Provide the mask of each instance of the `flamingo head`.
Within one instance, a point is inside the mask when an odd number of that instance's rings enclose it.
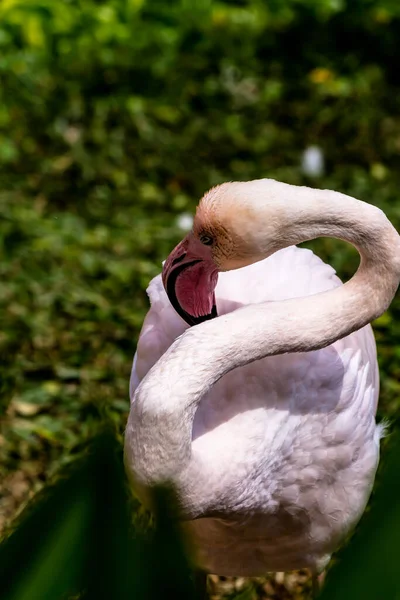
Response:
[[[246,183],[226,183],[209,190],[201,200],[197,208],[192,231],[178,244],[165,261],[162,276],[164,287],[172,305],[181,317],[190,325],[194,325],[217,316],[215,292],[219,271],[225,271],[245,266],[265,257],[265,251],[257,252],[257,244],[254,238],[254,224],[257,220],[257,212],[251,199],[253,190]]]

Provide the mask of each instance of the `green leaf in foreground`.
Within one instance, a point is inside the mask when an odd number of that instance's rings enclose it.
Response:
[[[360,598],[364,600],[376,600],[381,597],[387,600],[393,600],[400,597],[399,560],[400,534],[400,442],[398,435],[392,442],[390,451],[385,458],[386,464],[369,513],[364,519],[349,545],[340,553],[338,562],[331,570],[321,596],[321,600],[354,600]]]
[[[121,449],[110,434],[98,436],[91,445],[89,454],[45,493],[23,517],[19,526],[0,547],[0,597],[4,600],[58,600],[79,593],[87,600],[103,598],[114,599],[147,599],[160,597],[167,591],[171,597],[181,600],[194,597],[194,586],[179,535],[172,519],[168,516],[170,504],[166,502],[166,495],[160,492],[155,495],[154,505],[159,526],[146,534],[133,531],[130,507],[122,464]]]

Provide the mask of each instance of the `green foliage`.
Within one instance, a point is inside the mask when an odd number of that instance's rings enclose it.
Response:
[[[134,530],[131,523],[131,509],[124,478],[121,452],[112,435],[105,433],[92,440],[84,457],[60,476],[56,484],[48,488],[42,498],[33,505],[33,509],[27,510],[15,532],[0,547],[0,595],[3,600],[56,600],[78,594],[86,600],[105,598],[150,600],[165,594],[169,597],[184,600],[195,597],[194,582],[174,520],[169,516],[172,495],[163,490],[155,490],[153,499],[157,525],[153,531]]]
[[[336,189],[379,205],[400,228],[399,184],[400,114],[399,44],[400,4],[395,0],[240,0],[212,1],[80,0],[3,0],[0,6],[0,404],[7,412],[2,424],[0,480],[17,471],[29,473],[37,486],[62,464],[75,460],[106,417],[122,432],[128,408],[127,384],[137,336],[148,304],[144,289],[182,233],[177,217],[192,212],[200,195],[209,187],[223,181],[271,177],[294,183]],[[375,323],[382,382],[379,416],[390,417],[397,432],[400,385],[400,300],[396,298],[390,310]],[[335,240],[319,240],[311,246],[347,279],[357,266],[356,252]],[[325,155],[325,173],[314,179],[303,174],[300,166],[303,149],[316,143]]]
[[[361,598],[365,600],[374,600],[378,598],[397,599],[400,593],[400,584],[398,574],[398,549],[400,537],[400,512],[399,508],[400,484],[398,475],[400,467],[400,440],[398,436],[390,442],[390,450],[387,454],[385,463],[381,474],[382,480],[377,492],[374,496],[369,514],[365,517],[362,525],[354,536],[351,542],[339,555],[339,559],[328,575],[327,581],[320,598],[324,600],[335,600],[339,598],[346,600]]]

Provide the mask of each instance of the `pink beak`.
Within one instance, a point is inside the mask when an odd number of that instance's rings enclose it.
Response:
[[[190,325],[195,325],[218,316],[216,306],[214,290],[217,282],[218,272],[216,267],[212,260],[210,248],[204,245],[191,234],[187,235],[181,243],[177,245],[168,257],[164,265],[162,275],[163,284],[170,301],[177,313]]]

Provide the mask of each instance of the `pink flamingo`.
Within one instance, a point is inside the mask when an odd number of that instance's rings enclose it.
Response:
[[[383,428],[375,423],[379,383],[375,344],[370,322],[387,310],[400,280],[400,237],[381,209],[336,192],[298,187],[266,179],[249,182],[224,184],[210,190],[199,203],[192,230],[169,256],[160,275],[148,287],[151,305],[142,329],[131,375],[132,404],[125,436],[126,467],[136,489],[144,499],[150,486],[171,481],[178,493],[183,528],[193,541],[199,568],[222,575],[260,576],[268,571],[310,568],[316,576],[327,564],[331,555],[360,519],[371,492],[379,458],[379,442]],[[343,286],[332,269],[311,252],[293,245],[322,236],[334,237],[350,242],[361,252],[359,271]]]

